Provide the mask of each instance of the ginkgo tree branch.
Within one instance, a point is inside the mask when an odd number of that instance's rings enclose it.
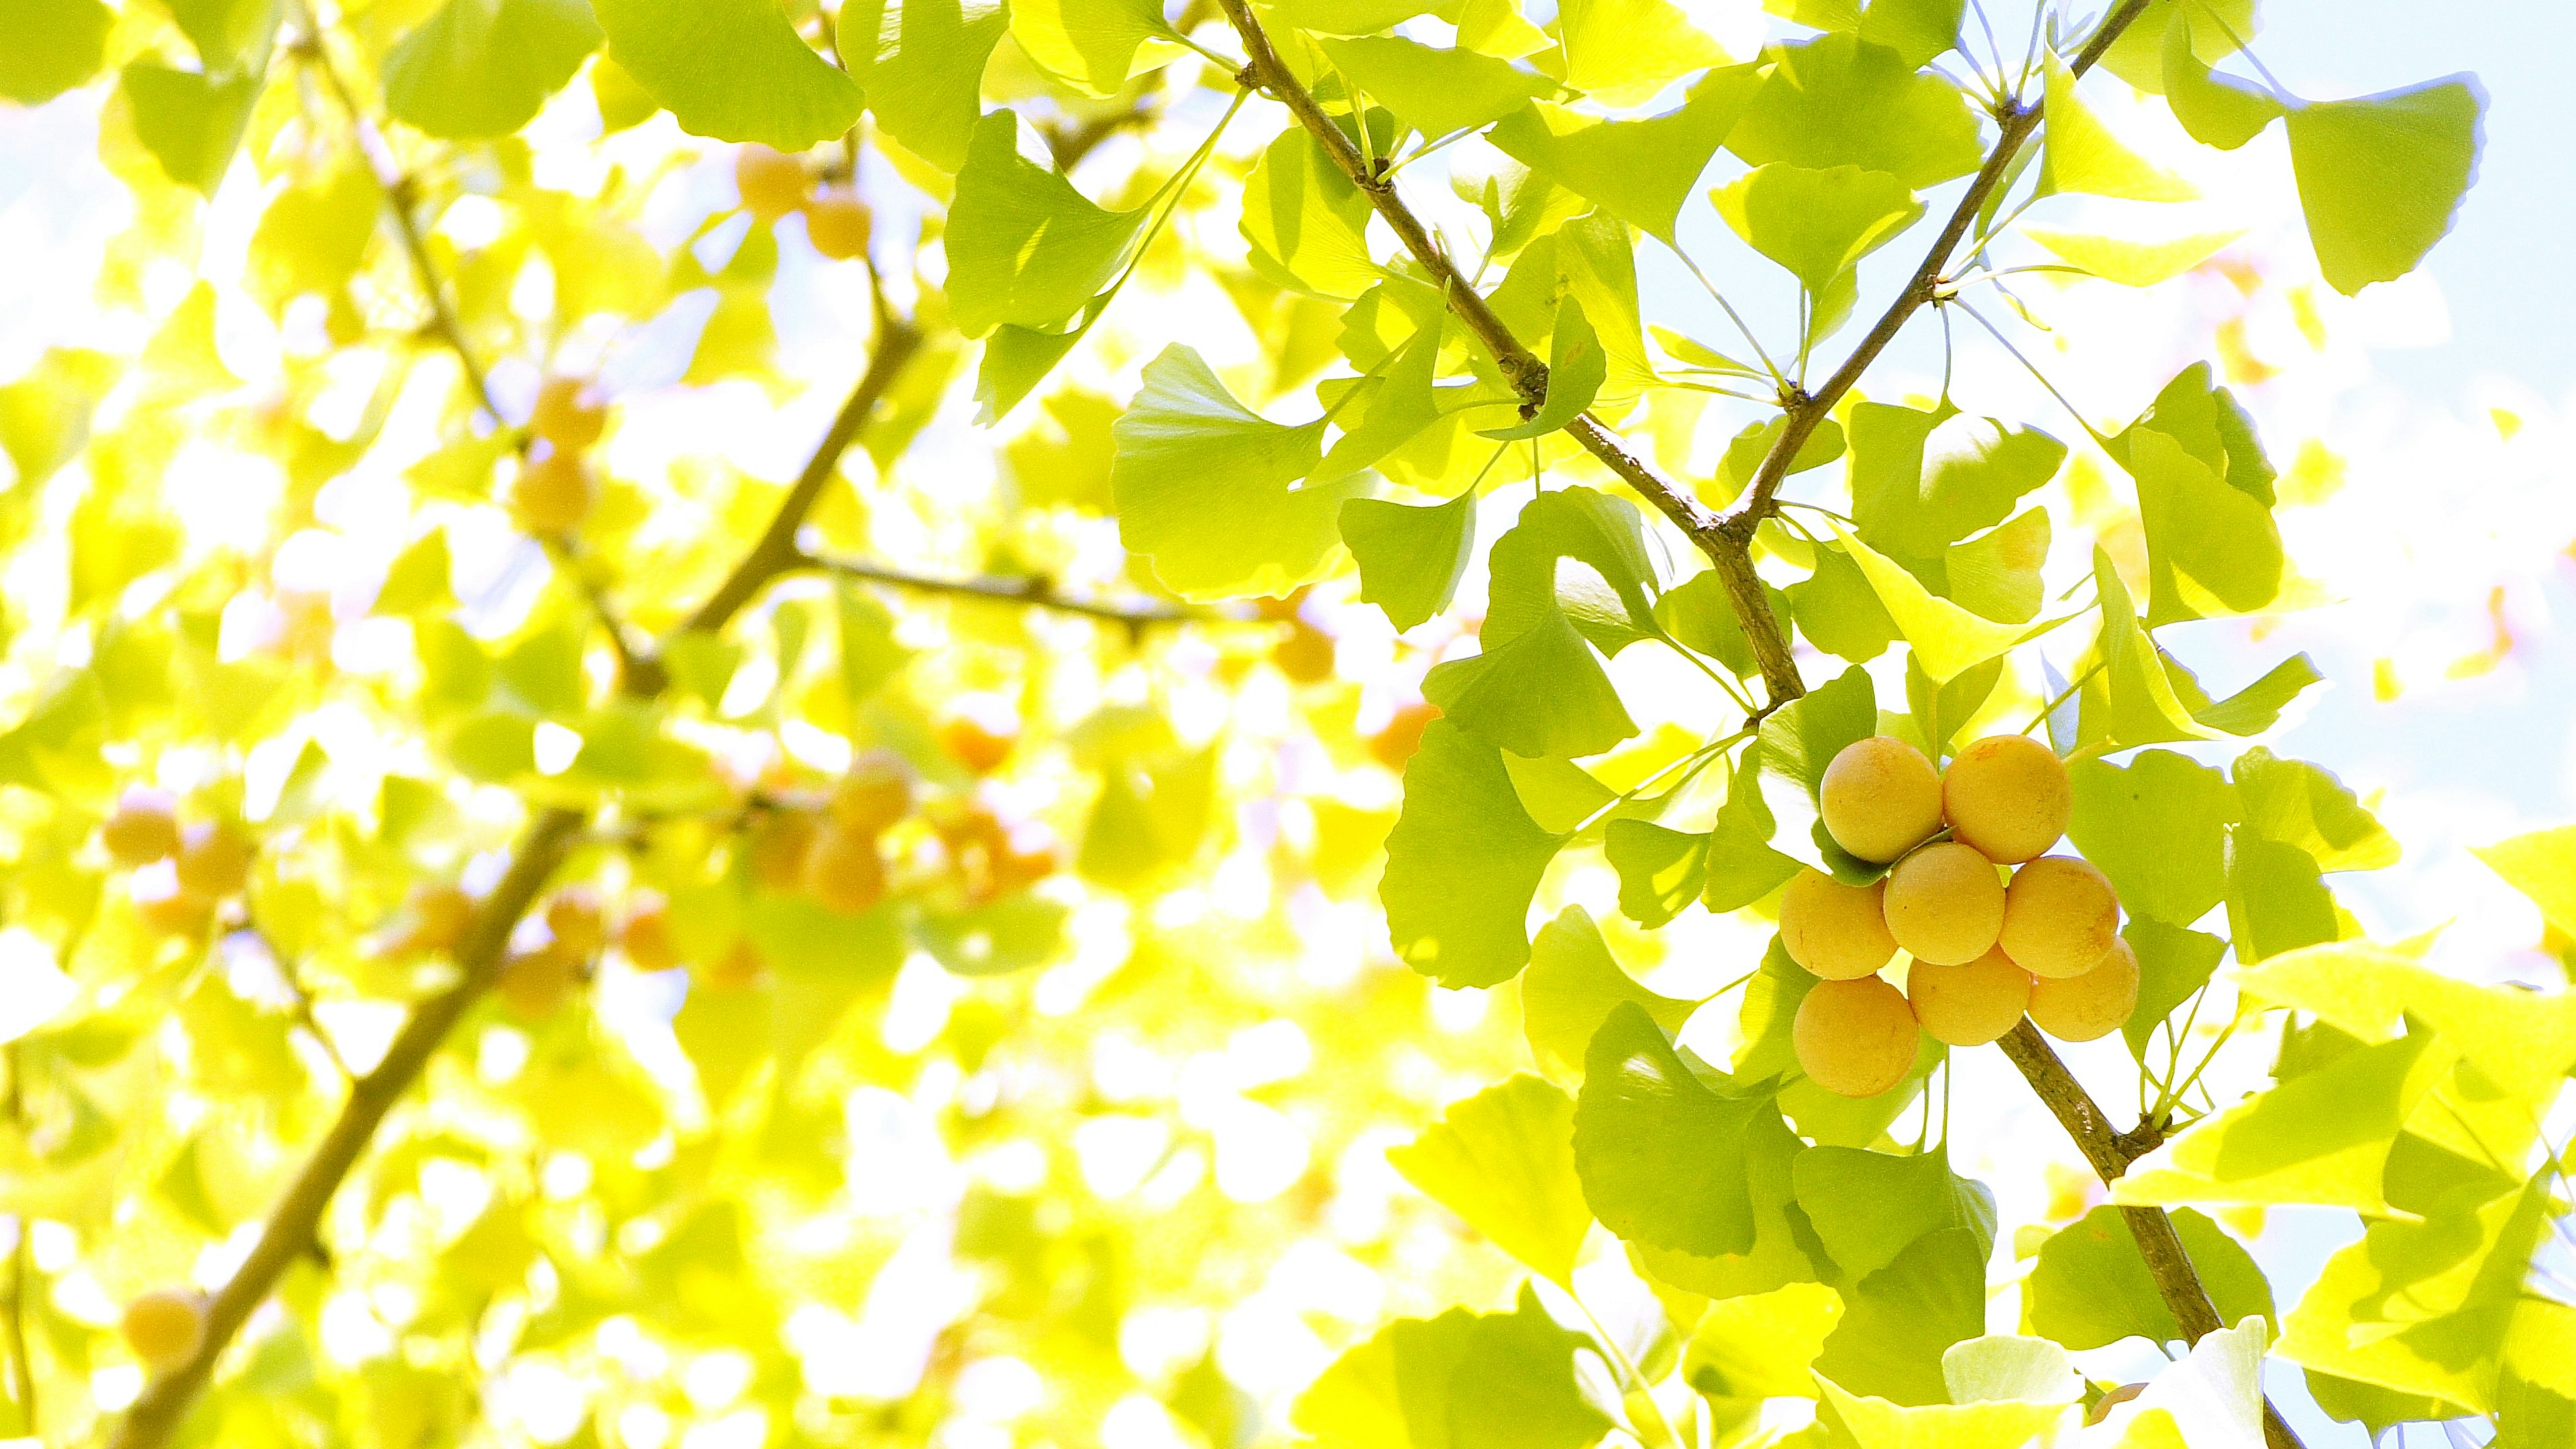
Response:
[[[1250,58],[1239,78],[1280,100],[1326,156],[1361,192],[1444,294],[1449,309],[1482,345],[1530,410],[1545,401],[1549,368],[1512,331],[1455,265],[1429,228],[1398,194],[1392,178],[1362,155],[1281,58],[1247,0],[1219,0]],[[1564,431],[1688,536],[1719,571],[1740,617],[1768,616],[1769,605],[1750,558],[1749,533],[1726,532],[1719,518],[1684,488],[1658,474],[1589,414],[1577,416]],[[1786,650],[1760,658],[1772,707],[1803,692]]]
[[[415,1085],[440,1045],[497,978],[512,935],[554,875],[585,838],[588,814],[565,806],[540,811],[516,841],[509,870],[479,906],[455,953],[456,981],[413,1007],[380,1061],[352,1083],[343,1107],[288,1189],[272,1208],[248,1257],[206,1302],[202,1337],[192,1356],[151,1380],[115,1428],[110,1449],[157,1449],[169,1443],[223,1353],[293,1262],[316,1247],[322,1216],[395,1104]],[[682,626],[687,631],[718,631],[768,583],[801,563],[795,535],[877,406],[918,348],[922,334],[909,322],[882,317],[863,375],[757,541],[714,593]],[[650,698],[665,686],[659,670],[628,676],[621,685],[631,696]]]
[[[1770,696],[1762,714],[1804,695],[1803,681],[1751,561],[1750,545],[1758,524],[1777,510],[1777,491],[1805,442],[1920,308],[1933,300],[1959,245],[2044,118],[2041,103],[2005,102],[1996,143],[1910,281],[1846,359],[1819,388],[1790,401],[1784,428],[1759,467],[1744,503],[1721,519],[1640,461],[1588,415],[1577,417],[1565,431],[1688,535],[1719,571],[1755,651]],[[1450,260],[1430,231],[1397,194],[1390,179],[1373,168],[1282,61],[1246,0],[1220,0],[1250,57],[1240,78],[1280,99],[1332,163],[1354,183],[1444,294],[1451,311],[1483,345],[1528,405],[1546,398],[1547,367],[1517,338]],[[2026,1022],[2005,1042],[2008,1053],[2108,1182],[2136,1155],[2109,1126],[2100,1109]],[[2123,1210],[2159,1288],[2191,1340],[2219,1326],[2216,1312],[2167,1215],[2152,1207]],[[2100,23],[2069,65],[2077,75],[2087,72],[2148,6],[2149,0],[2124,0]],[[2298,1440],[2266,1400],[2266,1434],[2274,1449],[2297,1449]]]
[[[985,576],[962,578],[932,576],[859,560],[806,553],[796,566],[921,593],[982,599],[1086,617],[1140,631],[1151,625],[1193,622],[1257,622],[1258,614],[1205,608],[1153,600],[1118,602],[1065,594],[1044,576]]]

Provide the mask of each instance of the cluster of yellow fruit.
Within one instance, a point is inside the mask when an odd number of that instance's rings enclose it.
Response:
[[[914,809],[913,775],[905,761],[890,752],[876,751],[859,756],[825,800],[814,804],[791,795],[774,798],[757,810],[746,845],[753,877],[771,891],[805,894],[831,911],[862,914],[883,899],[890,879],[883,836]],[[981,806],[933,810],[931,822],[966,905],[978,905],[1045,878],[1059,867],[1054,850],[1045,847],[1023,848],[1000,818]],[[939,734],[944,750],[979,773],[991,770],[1008,755],[1013,742],[1007,734],[962,716],[947,723]]]
[[[1778,918],[1783,946],[1795,961],[1819,978],[1796,1013],[1792,1041],[1801,1068],[1822,1087],[1849,1097],[1875,1096],[1901,1082],[1916,1060],[1917,1029],[1952,1047],[1986,1044],[2010,1032],[2024,1016],[2061,1040],[2090,1041],[2121,1027],[2136,1007],[2138,960],[2119,932],[2119,902],[2108,879],[2079,857],[2046,854],[2068,827],[2072,802],[2068,772],[2047,747],[2023,735],[1979,739],[1959,753],[1944,776],[1912,745],[1883,735],[1857,741],[1836,754],[1820,783],[1819,810],[1827,831],[1846,852],[1867,862],[1894,864],[1883,880],[1857,888],[1810,869],[1789,882]],[[1912,958],[1903,992],[1878,976],[1902,948]]]
[[[510,486],[506,501],[518,525],[529,534],[557,538],[574,532],[588,516],[598,491],[588,454],[604,432],[608,406],[593,382],[586,378],[556,375],[542,380],[528,424],[529,443]]]
[[[168,859],[174,863],[174,885],[139,896],[137,906],[148,924],[171,935],[202,935],[211,924],[221,903],[246,889],[256,846],[237,825],[221,819],[181,827],[175,798],[158,790],[138,789],[125,792],[100,827],[100,842],[117,865],[138,871]]]
[[[734,174],[741,203],[763,226],[791,212],[804,212],[808,239],[818,254],[830,260],[849,260],[865,255],[872,235],[872,212],[852,185],[830,183],[818,188],[805,156],[785,154],[757,144],[745,144],[735,152]]]

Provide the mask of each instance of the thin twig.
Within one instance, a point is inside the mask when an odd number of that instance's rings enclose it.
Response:
[[[801,555],[797,566],[917,592],[984,599],[1082,616],[1139,630],[1152,625],[1194,622],[1259,622],[1259,616],[1247,610],[1221,610],[1150,600],[1116,602],[1061,593],[1045,576],[988,576],[957,578],[918,574],[884,565],[808,553]]]
[[[497,427],[507,425],[494,401],[486,371],[468,341],[436,268],[413,210],[418,191],[411,175],[401,167],[389,144],[328,56],[326,37],[316,13],[308,3],[302,7],[306,34],[294,52],[317,71],[345,114],[359,150],[383,196],[432,314],[432,330],[458,359],[476,403]]]

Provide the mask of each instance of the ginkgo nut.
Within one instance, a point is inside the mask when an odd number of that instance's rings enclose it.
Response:
[[[133,869],[169,857],[182,843],[176,816],[176,800],[157,790],[136,789],[125,792],[100,827],[101,843],[118,865]]]
[[[577,453],[594,445],[603,434],[608,410],[595,385],[585,378],[552,374],[540,384],[528,424],[532,434],[562,452]]]
[[[255,845],[237,828],[225,822],[207,822],[188,829],[177,855],[176,871],[180,892],[209,902],[239,894],[247,884]]]
[[[866,254],[872,235],[872,211],[853,189],[845,187],[826,188],[807,202],[805,209],[808,239],[818,254],[830,260],[850,260]]]
[[[2071,978],[2087,973],[2110,951],[2117,936],[2119,910],[2116,895],[2107,878],[2091,864],[2071,856],[2045,856],[2022,865],[2014,875],[2006,896],[2000,943],[2017,964],[2043,978]]]
[[[914,789],[913,772],[902,757],[884,749],[858,755],[835,787],[828,808],[834,822],[843,828],[870,836],[878,835],[903,819],[911,810]]]
[[[2140,981],[2139,962],[2127,940],[2117,939],[2095,967],[2072,978],[2039,979],[2032,991],[2028,1009],[2032,1021],[2049,1035],[2070,1042],[2092,1041],[2125,1026],[2137,1005]]]
[[[1998,1040],[2022,1018],[2032,995],[2033,978],[1997,949],[1965,964],[1945,966],[1917,960],[1907,972],[1906,993],[1922,1030],[1948,1046],[1975,1046]]]
[[[680,964],[679,951],[670,933],[668,905],[658,894],[647,894],[628,908],[619,928],[619,945],[637,971],[652,973],[669,970]]]
[[[2069,776],[2064,765],[2047,746],[2025,735],[1995,735],[1972,742],[1951,761],[1943,778],[1943,810],[1954,839],[1972,846],[1998,864],[2018,864],[2044,855],[2063,835],[2071,818],[2072,798]]]
[[[206,1318],[201,1296],[185,1290],[165,1288],[146,1291],[127,1304],[119,1320],[119,1332],[137,1359],[153,1374],[165,1373],[184,1364],[194,1357],[203,1343]]]
[[[1995,947],[2005,917],[2005,888],[1992,863],[1968,845],[1944,841],[1921,849],[1899,861],[1888,877],[1885,903],[1887,927],[1897,943],[1917,959],[1939,965],[1960,965],[1976,960]]]
[[[1830,761],[1819,783],[1819,811],[1828,832],[1844,850],[1863,860],[1876,863],[1893,861],[1940,829],[1941,818],[1941,781],[1930,761],[1911,745],[1889,736],[1873,736],[1846,745]]]
[[[549,946],[542,949],[514,952],[503,960],[493,989],[515,1015],[528,1020],[542,1020],[555,1014],[572,991],[578,970],[576,960]]]
[[[786,154],[756,143],[740,145],[734,156],[734,176],[741,203],[762,223],[773,221],[805,204],[811,185],[811,176],[804,156]]]
[[[876,833],[853,830],[834,821],[821,828],[806,853],[803,882],[808,893],[827,909],[844,914],[860,914],[874,907],[885,895],[886,871]]]
[[[1810,1079],[1827,1091],[1854,1098],[1875,1096],[1895,1086],[1912,1069],[1918,1046],[1918,1026],[1903,994],[1882,979],[1872,976],[1849,980],[1818,982],[1803,999],[1793,1021],[1792,1042],[1795,1058]]]
[[[541,444],[520,466],[511,483],[507,501],[516,523],[527,533],[545,538],[574,532],[588,516],[596,491],[587,462],[580,453]]]
[[[1828,980],[1855,979],[1872,975],[1891,961],[1898,946],[1888,929],[1884,913],[1885,881],[1865,886],[1849,886],[1813,869],[1804,869],[1790,881],[1781,898],[1779,925],[1782,945],[1792,959],[1811,973]]]

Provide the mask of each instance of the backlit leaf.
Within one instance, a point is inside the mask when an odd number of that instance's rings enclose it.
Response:
[[[1637,121],[1602,120],[1539,100],[1505,118],[1488,134],[1492,144],[1516,160],[1648,234],[1671,242],[1680,210],[1712,155],[1735,128],[1763,82],[1758,66],[1744,65],[1714,70],[1693,86],[1679,109]]]
[[[721,140],[754,142],[795,153],[842,135],[858,118],[863,103],[859,86],[800,39],[775,0],[593,0],[594,14],[608,37],[610,56],[674,116],[684,131]]]
[[[1388,1163],[1419,1189],[1452,1210],[1501,1249],[1552,1282],[1570,1287],[1576,1254],[1592,1222],[1575,1169],[1572,1143],[1575,1103],[1561,1091],[1535,1076],[1517,1075],[1474,1096],[1450,1104],[1440,1118],[1411,1143],[1387,1150]]]
[[[2288,130],[2292,162],[2311,237],[2325,280],[2339,292],[2354,295],[2367,285],[2404,276],[2446,234],[2476,170],[2485,97],[2472,79],[2460,77],[2353,100],[2309,104],[2289,113]]]
[[[1557,87],[1548,79],[1469,49],[1441,49],[1393,35],[1322,41],[1321,48],[1337,69],[1369,99],[1384,106],[1428,138],[1487,125],[1519,109],[1526,101],[1552,93]]]
[[[1604,1226],[1632,1241],[1704,1257],[1745,1252],[1753,1246],[1756,1228],[1744,1162],[1748,1139],[1758,1120],[1778,1124],[1778,1111],[1769,1088],[1713,1088],[1676,1054],[1665,1033],[1643,1007],[1625,1001],[1611,1010],[1588,1049],[1575,1122],[1575,1155],[1586,1199]]]
[[[1521,805],[1496,748],[1473,740],[1446,719],[1431,721],[1406,769],[1404,809],[1387,843],[1387,863],[1379,891],[1398,958],[1451,987],[1495,985],[1516,975],[1529,960],[1528,914],[1531,898],[1563,839],[1538,828]]]
[[[981,116],[980,83],[989,56],[1010,24],[1010,7],[1001,0],[881,0],[844,6],[835,36],[843,63],[865,93],[868,110],[887,134],[924,159],[953,174],[965,165],[972,133]]]
[[[603,38],[587,0],[448,0],[437,13],[404,36],[385,57],[383,76],[386,104],[394,116],[431,135],[454,138],[510,135],[534,117],[547,98],[565,85]]]
[[[2095,1349],[2134,1335],[2162,1345],[2185,1336],[2159,1291],[2119,1207],[2104,1204],[2048,1238],[2025,1285],[2025,1310],[2031,1328],[2073,1350]],[[2268,1283],[2248,1252],[2206,1216],[2185,1207],[2170,1214],[2183,1247],[2224,1322],[2237,1322],[2249,1316],[2272,1318],[2274,1311]]]
[[[1726,138],[1727,147],[1752,165],[1782,162],[1818,170],[1848,165],[1895,175],[1905,186],[1918,191],[1975,169],[1981,159],[1977,119],[1964,94],[1944,78],[1915,71],[1897,50],[1848,34],[1834,34],[1768,51],[1776,66],[1739,125]]]
[[[967,337],[982,336],[1002,324],[1051,328],[1074,316],[1116,276],[1146,219],[1145,211],[1111,212],[1094,205],[1055,171],[1027,160],[1018,150],[1018,117],[1006,110],[987,114],[974,128],[949,221],[947,289],[954,323]]]

